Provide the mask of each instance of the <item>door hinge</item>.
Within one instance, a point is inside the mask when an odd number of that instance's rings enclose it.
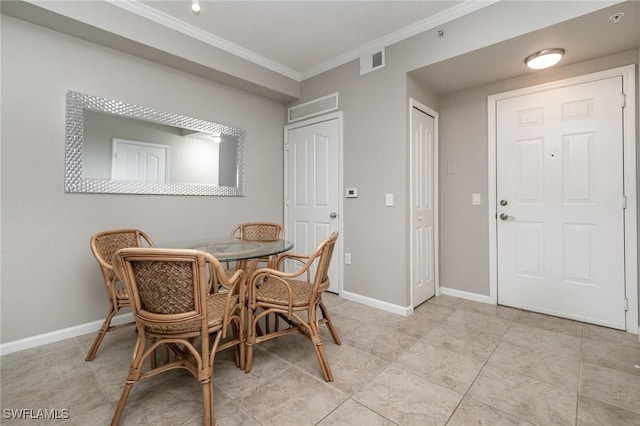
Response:
[[[623,209],[626,209],[627,207],[627,199],[626,195],[623,195],[622,198],[622,205]]]
[[[622,105],[621,103],[622,108],[625,108],[626,106],[626,96],[623,92],[621,96]]]
[[[629,307],[628,302],[628,298],[625,298],[624,301],[624,310],[627,311],[628,311]]]

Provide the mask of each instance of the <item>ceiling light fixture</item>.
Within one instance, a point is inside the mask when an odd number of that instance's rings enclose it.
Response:
[[[535,70],[547,68],[552,66],[558,63],[562,58],[566,50],[559,48],[554,48],[550,49],[544,49],[530,55],[524,61],[528,68]]]
[[[192,4],[191,8],[194,15],[198,16],[200,14],[201,8],[200,1],[198,0],[192,0]]]

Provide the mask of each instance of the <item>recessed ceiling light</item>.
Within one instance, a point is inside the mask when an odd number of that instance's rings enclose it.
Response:
[[[544,49],[534,53],[528,56],[525,60],[525,64],[531,69],[535,69],[535,70],[547,68],[552,66],[558,63],[562,58],[566,50],[559,48],[553,48],[551,49]]]

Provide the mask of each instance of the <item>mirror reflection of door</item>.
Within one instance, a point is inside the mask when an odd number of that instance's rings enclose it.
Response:
[[[163,145],[113,138],[112,180],[121,180],[152,183],[166,183],[166,166],[169,149],[168,145]]]

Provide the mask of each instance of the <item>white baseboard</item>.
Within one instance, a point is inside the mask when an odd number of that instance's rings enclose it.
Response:
[[[406,316],[410,315],[413,311],[413,307],[406,307],[398,305],[393,304],[346,291],[342,291],[340,294],[340,297],[366,305],[396,314]]]
[[[453,289],[445,287],[439,287],[439,294],[442,294],[469,300],[483,303],[496,305],[498,303],[489,296]]]
[[[63,329],[2,344],[0,344],[0,356],[35,347],[98,331],[104,322],[104,319]],[[126,313],[114,317],[112,321],[112,325],[118,325],[134,321],[132,313]]]

